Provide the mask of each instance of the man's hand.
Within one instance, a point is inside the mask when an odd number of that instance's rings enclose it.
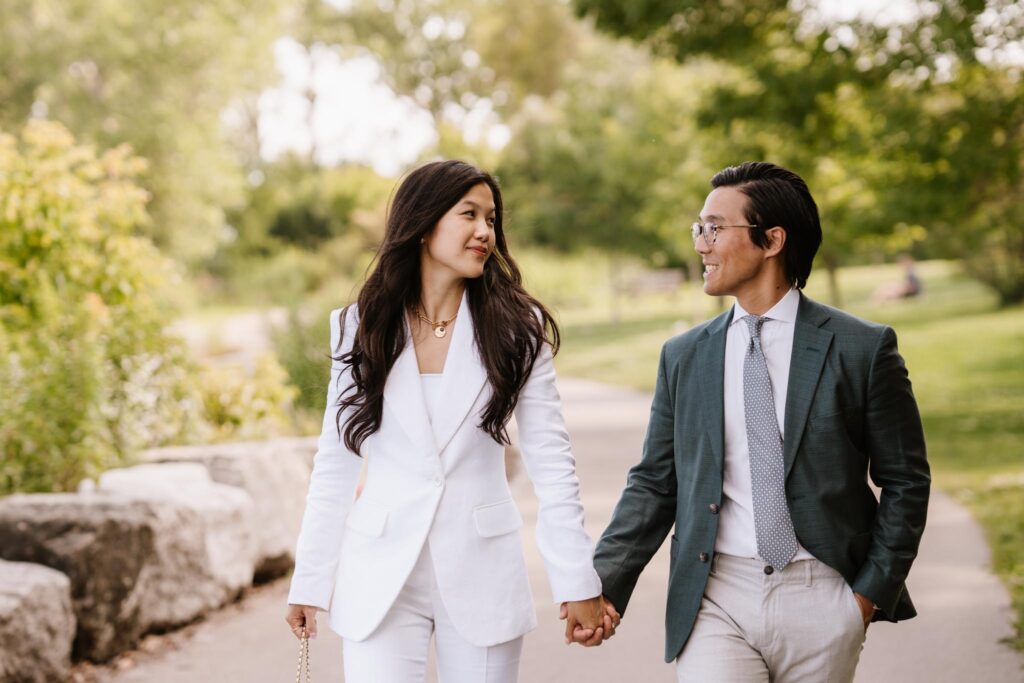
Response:
[[[869,598],[859,593],[854,592],[854,596],[859,606],[864,624],[865,630],[870,623],[875,611],[875,605]]]
[[[579,625],[572,629],[571,635],[567,624],[567,643],[575,642],[586,647],[598,646],[605,640],[614,636],[616,629],[622,619],[614,606],[606,597],[601,596],[602,611],[601,620],[601,627],[592,631]],[[562,603],[560,613],[560,619],[567,620],[569,612],[568,606],[572,603]]]

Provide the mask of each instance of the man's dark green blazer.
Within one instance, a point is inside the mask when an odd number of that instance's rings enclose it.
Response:
[[[801,296],[795,327],[784,424],[784,451],[787,501],[798,540],[814,557],[840,572],[855,591],[869,597],[879,608],[874,619],[901,620],[917,615],[904,585],[925,525],[930,480],[922,424],[893,329],[859,319]],[[596,549],[595,562],[605,594],[623,615],[640,574],[674,525],[666,618],[666,662],[679,655],[692,630],[708,577],[722,502],[724,444],[723,381],[727,330],[732,317],[731,310],[669,341],[663,346],[642,460],[629,471],[627,486]],[[867,475],[882,492],[876,501]]]

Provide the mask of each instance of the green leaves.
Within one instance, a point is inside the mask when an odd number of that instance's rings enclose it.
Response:
[[[0,127],[19,129],[30,116],[60,121],[79,139],[106,149],[126,142],[149,163],[149,171],[137,180],[153,197],[149,208],[154,220],[136,224],[136,228],[181,261],[193,263],[210,255],[223,235],[223,207],[241,199],[242,173],[223,137],[221,111],[236,99],[258,90],[273,74],[271,43],[283,30],[280,16],[286,0],[252,3],[235,0],[191,0],[169,3],[159,0],[143,0],[126,4],[112,0],[14,0],[0,4]]]
[[[498,171],[507,193],[510,210],[509,229],[512,236],[565,250],[595,247],[608,251],[636,255],[658,265],[677,264],[692,253],[687,227],[701,205],[708,178],[692,172],[705,166],[692,115],[705,88],[696,70],[687,71],[664,60],[652,60],[644,52],[624,44],[616,45],[596,35],[582,39],[576,59],[566,72],[561,92],[543,106],[536,106],[518,118]]]
[[[252,372],[236,367],[199,367],[187,354],[183,344],[165,331],[177,316],[182,280],[178,265],[137,234],[137,225],[148,221],[145,205],[148,195],[136,182],[145,165],[124,146],[98,154],[92,148],[76,144],[66,127],[50,122],[33,120],[17,137],[0,133],[0,388],[0,496],[13,491],[73,490],[82,479],[131,461],[140,449],[172,443],[236,438],[259,438],[291,431],[296,390],[288,384],[285,372],[273,358],[260,358]]]
[[[0,451],[5,465],[0,470],[0,494],[14,490],[71,490],[82,479],[128,459],[140,447],[179,438],[198,423],[198,403],[188,403],[193,392],[181,348],[163,332],[172,309],[169,289],[179,284],[176,266],[144,239],[134,236],[135,227],[146,220],[146,194],[134,181],[144,165],[124,147],[97,154],[90,148],[77,145],[65,127],[47,121],[32,121],[17,137],[0,133],[0,387]]]
[[[576,10],[610,33],[638,40],[688,66],[709,59],[725,75],[694,114],[711,157],[721,166],[749,158],[763,158],[791,167],[805,177],[820,203],[826,235],[821,257],[830,268],[877,253],[878,246],[911,248],[920,256],[965,257],[970,271],[998,291],[1004,304],[1024,299],[1024,233],[1021,176],[1024,165],[1024,75],[1011,50],[1024,39],[1024,13],[1010,0],[941,0],[916,6],[901,19],[890,14],[884,24],[859,16],[842,20],[822,14],[815,4],[765,0],[744,3],[691,0],[681,3],[623,0],[574,0]],[[901,225],[917,225],[923,229],[889,239]]]

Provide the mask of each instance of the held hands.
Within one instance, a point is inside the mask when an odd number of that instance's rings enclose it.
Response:
[[[613,636],[620,621],[620,615],[609,600],[602,595],[588,600],[566,602],[562,603],[560,611],[560,619],[566,620],[566,644],[578,643],[586,647],[599,646],[605,640]]]
[[[291,628],[292,633],[296,638],[301,639],[303,635],[303,629],[305,629],[305,634],[311,639],[315,639],[317,634],[317,625],[316,618],[317,608],[313,606],[301,605],[293,605],[289,604],[285,619]]]

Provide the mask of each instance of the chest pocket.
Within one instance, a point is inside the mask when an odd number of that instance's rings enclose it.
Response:
[[[859,443],[862,429],[862,411],[855,407],[832,412],[825,414],[811,415],[808,420],[808,431],[814,433],[844,433],[854,444]]]

